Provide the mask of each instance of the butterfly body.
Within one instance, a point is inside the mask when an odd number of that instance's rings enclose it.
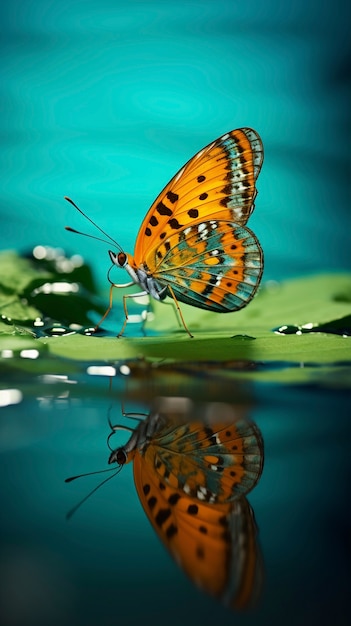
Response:
[[[142,264],[138,267],[137,267],[133,258],[124,253],[120,253],[116,254],[110,250],[109,253],[111,259],[114,264],[126,270],[132,280],[132,284],[138,284],[143,290],[142,295],[147,294],[151,295],[155,300],[163,300],[167,295],[167,286],[163,286],[152,277],[148,269]]]
[[[134,479],[139,498],[147,515],[155,530],[172,555],[192,580],[206,591],[229,605],[242,606],[250,603],[261,574],[261,566],[256,539],[257,530],[252,509],[244,496],[258,483],[263,467],[263,445],[260,433],[255,425],[241,417],[237,417],[231,406],[218,403],[200,409],[202,419],[193,417],[194,409],[187,399],[168,399],[163,399],[160,408],[139,424],[125,445],[111,453],[109,462],[121,465],[133,461]]]

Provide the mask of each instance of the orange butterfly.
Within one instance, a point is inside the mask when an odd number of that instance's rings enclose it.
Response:
[[[256,527],[253,512],[245,496],[258,483],[263,467],[263,441],[257,427],[242,417],[237,416],[234,407],[219,402],[200,406],[201,417],[193,418],[194,407],[187,398],[162,398],[157,411],[139,424],[126,444],[112,452],[109,462],[121,466],[133,460],[135,485],[142,505],[155,530],[176,561],[193,581],[205,591],[227,605],[240,608],[252,603],[259,590],[262,577],[262,564],[256,540]],[[114,431],[125,427],[115,426]]]
[[[134,256],[125,253],[119,245],[108,236],[118,248],[119,252],[108,251],[114,265],[125,269],[132,281],[124,284],[111,283],[109,307],[97,326],[105,319],[112,307],[112,291],[114,287],[127,287],[137,284],[142,288],[140,293],[123,295],[125,321],[119,335],[123,334],[128,318],[126,298],[149,295],[160,302],[169,296],[174,300],[186,331],[191,335],[184,321],[178,301],[203,309],[215,312],[232,312],[246,306],[256,293],[263,272],[263,252],[255,235],[245,225],[254,208],[254,201],[257,194],[255,184],[263,162],[263,144],[257,132],[249,128],[242,128],[225,134],[197,153],[171,180],[154,202],[145,217],[138,234],[135,246]],[[79,210],[70,199],[66,198]]]

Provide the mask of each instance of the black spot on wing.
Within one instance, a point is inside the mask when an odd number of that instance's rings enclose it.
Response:
[[[232,194],[233,190],[233,186],[231,184],[227,184],[220,192],[228,196]]]
[[[171,494],[168,499],[168,503],[171,505],[175,505],[181,497],[176,491],[175,493]]]
[[[212,276],[208,283],[203,290],[202,293],[205,296],[207,296],[212,293],[213,290],[217,282],[217,278],[216,276]]]
[[[203,560],[205,556],[204,550],[203,547],[199,546],[196,549],[196,555],[198,559]]]
[[[211,428],[207,427],[205,427],[206,436],[207,438],[211,443],[212,444],[217,444],[217,441],[216,436],[214,432]]]
[[[156,208],[157,212],[161,215],[166,216],[171,216],[173,213],[173,211],[161,202],[159,202]]]
[[[177,534],[178,530],[176,526],[175,526],[172,522],[168,528],[167,527],[166,534],[167,538],[170,539],[176,534]]]
[[[190,209],[188,212],[189,217],[193,218],[197,218],[199,214],[199,212],[196,208],[194,209]]]
[[[182,228],[182,226],[178,221],[176,218],[171,218],[173,219],[168,220],[168,223],[173,230],[174,228],[174,230]]]
[[[167,199],[173,204],[179,199],[179,195],[171,191],[168,191],[166,195]]]
[[[161,527],[167,520],[171,514],[171,513],[170,509],[166,508],[168,509],[160,509],[157,514],[155,518],[155,523],[156,521],[157,526]]]
[[[196,504],[192,504],[188,506],[187,512],[192,515],[197,515],[198,511],[198,506]]]
[[[155,496],[152,496],[147,500],[150,510],[153,510],[157,502],[157,500]]]
[[[225,530],[221,535],[221,538],[227,543],[229,544],[231,542],[231,538],[232,538],[231,534],[229,530]]]

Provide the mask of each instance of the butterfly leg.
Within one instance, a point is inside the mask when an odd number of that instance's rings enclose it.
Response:
[[[103,316],[95,326],[94,328],[94,332],[96,332],[106,318],[110,312],[112,308],[113,304],[113,289],[116,288],[124,288],[129,287],[136,283],[133,282],[129,282],[129,283],[118,285],[120,284],[111,283],[111,285],[109,293],[109,305]]]
[[[128,426],[122,425],[116,424],[118,425],[113,425],[109,417],[109,424],[111,431],[107,438],[107,444],[111,451],[113,451],[109,443],[111,438],[118,430],[122,430],[127,431],[133,433],[135,429]],[[123,417],[140,422],[145,421],[149,414],[147,413],[129,413],[124,411],[122,406],[122,413]]]
[[[193,338],[193,336],[189,330],[184,320],[179,304],[172,288],[169,284],[168,286],[168,289],[173,299],[179,315],[184,328],[188,334],[190,338]]]
[[[128,321],[128,314],[127,303],[126,305],[127,298],[131,298],[142,297],[147,295],[148,297],[149,293],[147,291],[143,291],[135,294],[128,294],[123,296],[123,305],[125,316],[125,320],[121,329],[117,336],[118,338],[122,336],[124,332],[126,325]]]
[[[138,421],[142,421],[146,418],[148,417],[148,413],[137,413],[125,412],[123,409],[122,411],[122,416],[127,418],[130,419]]]
[[[142,318],[142,322],[141,329],[144,335],[145,337],[146,335],[145,327],[148,319],[148,314],[150,311],[153,315],[153,309],[152,304],[153,300],[151,297],[149,303],[147,307],[141,314]],[[173,301],[168,301],[162,300],[163,304],[169,306],[171,306],[173,311],[179,327],[183,326],[182,325],[177,314],[177,312],[175,304]]]
[[[151,297],[147,306],[146,309],[143,310],[141,314],[142,321],[141,322],[141,330],[144,336],[146,336],[146,331],[145,329],[146,323],[148,319],[148,315],[152,310]]]

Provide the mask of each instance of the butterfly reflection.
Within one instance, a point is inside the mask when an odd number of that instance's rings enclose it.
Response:
[[[253,603],[259,592],[262,575],[262,565],[256,537],[257,531],[253,511],[245,496],[258,483],[263,467],[263,441],[258,428],[243,416],[243,411],[233,406],[222,403],[195,405],[187,398],[160,398],[156,409],[134,429],[128,442],[111,453],[109,462],[121,465],[133,461],[135,486],[144,510],[157,533],[176,561],[194,583],[226,605],[242,608]],[[124,427],[114,425],[113,432]],[[127,417],[137,417],[126,413]]]

